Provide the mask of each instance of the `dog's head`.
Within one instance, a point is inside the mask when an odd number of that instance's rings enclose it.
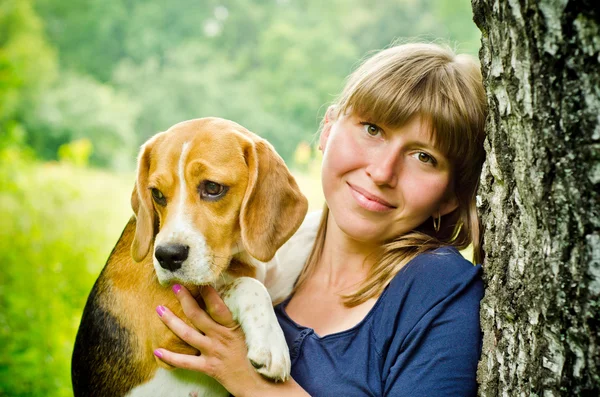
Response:
[[[154,242],[153,262],[159,280],[163,285],[173,281],[194,284],[214,283],[228,267],[233,255],[244,251],[260,261],[269,261],[281,245],[297,230],[307,212],[307,202],[284,163],[269,143],[234,122],[216,118],[206,118],[182,122],[153,137],[142,146],[138,161],[137,180],[131,198],[132,207],[136,215],[136,231],[131,250],[133,259],[139,262],[145,258]]]

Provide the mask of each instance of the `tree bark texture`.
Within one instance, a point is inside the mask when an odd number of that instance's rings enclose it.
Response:
[[[600,396],[600,202],[599,198],[600,178],[600,6],[597,0],[473,0],[474,20],[482,32],[481,62],[489,107],[486,147],[487,155],[479,198],[484,227],[485,273],[486,294],[481,305],[481,318],[484,335],[483,352],[478,371],[481,396]]]

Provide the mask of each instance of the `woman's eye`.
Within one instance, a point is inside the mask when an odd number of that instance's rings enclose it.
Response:
[[[416,154],[416,158],[420,161],[424,163],[429,163],[433,165],[435,165],[437,162],[432,156],[424,152],[419,152],[417,153]]]
[[[365,122],[364,122],[360,124],[362,124],[365,131],[368,135],[372,136],[376,136],[382,132],[380,127],[377,126],[377,125]]]
[[[154,200],[157,204],[162,205],[166,205],[166,199],[162,192],[156,188],[151,188],[151,193]]]
[[[206,180],[201,183],[199,187],[200,195],[201,199],[209,201],[215,201],[223,197],[229,188],[228,187],[212,181]]]

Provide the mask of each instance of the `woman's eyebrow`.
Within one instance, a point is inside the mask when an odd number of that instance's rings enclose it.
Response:
[[[418,138],[414,138],[407,142],[407,143],[412,145],[421,147],[438,152],[442,153],[442,151],[437,145],[428,138],[420,138],[416,137]]]
[[[449,155],[443,150],[437,146],[433,143],[428,141],[424,141],[417,139],[407,143],[417,148],[424,149],[434,154],[437,160],[442,160],[448,162],[450,161]]]

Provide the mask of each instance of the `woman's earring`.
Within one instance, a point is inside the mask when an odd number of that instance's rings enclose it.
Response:
[[[439,212],[437,216],[438,217],[432,217],[433,219],[433,226],[436,233],[439,232],[441,224],[441,216]]]

